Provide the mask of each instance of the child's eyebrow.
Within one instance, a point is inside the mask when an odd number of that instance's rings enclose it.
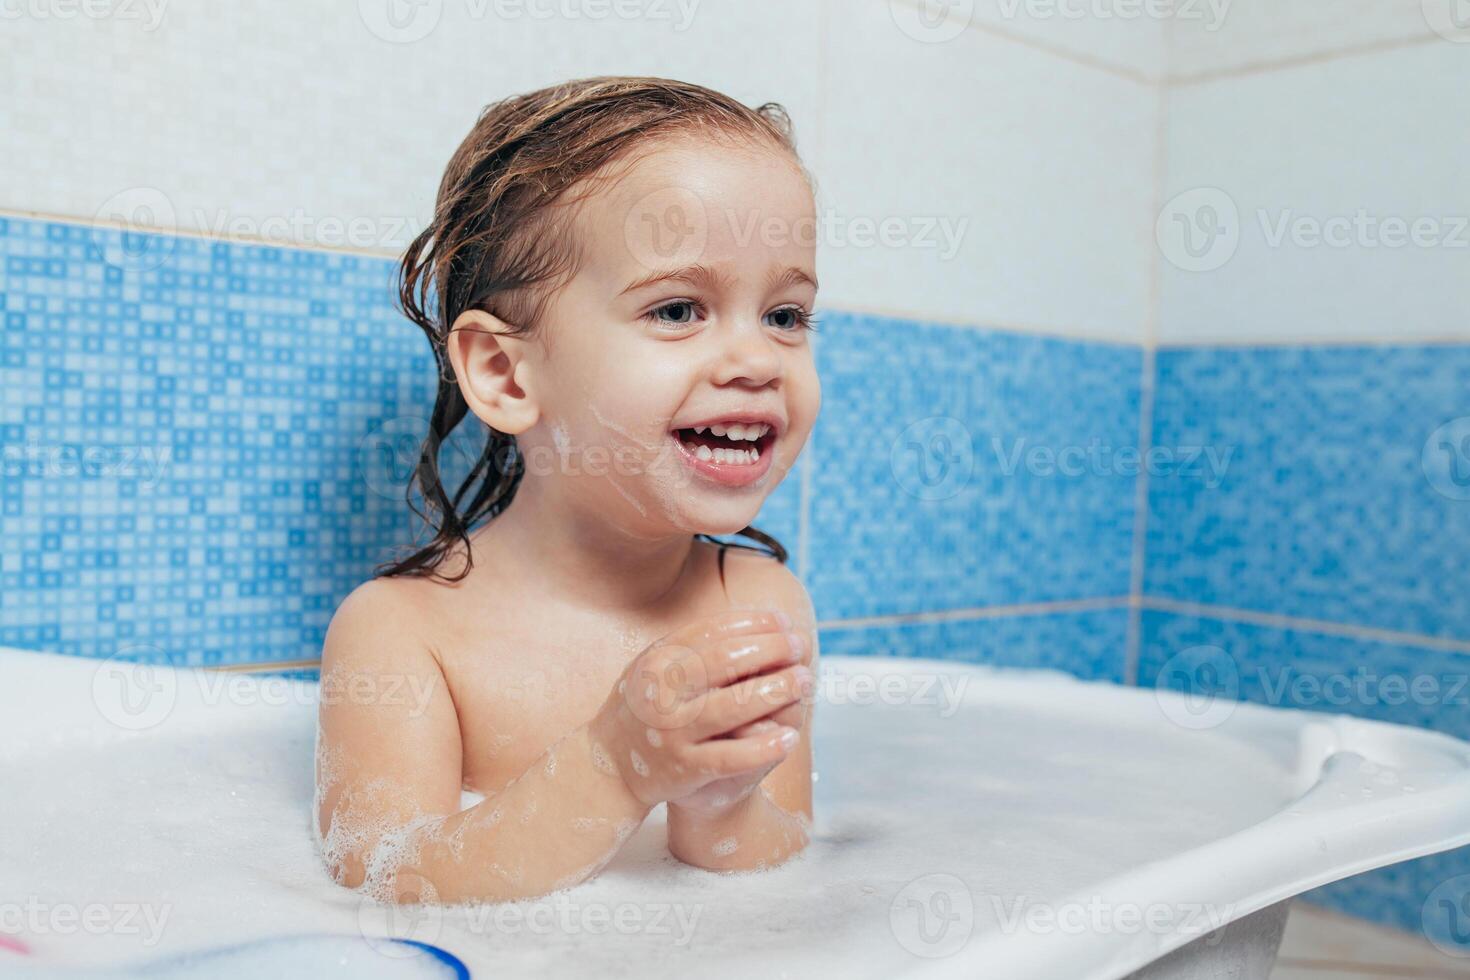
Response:
[[[650,275],[633,283],[625,288],[620,296],[663,282],[683,282],[692,286],[713,289],[734,284],[734,278],[721,276],[708,266],[697,264],[673,270],[656,271]]]
[[[701,264],[697,264],[673,270],[656,271],[624,288],[620,296],[663,282],[683,282],[695,287],[714,289],[731,286],[735,281],[734,276],[722,276],[709,267]],[[818,287],[815,277],[803,269],[793,266],[771,274],[767,289],[772,290],[798,284],[808,284],[816,291]]]
[[[768,287],[770,291],[794,285],[805,284],[810,286],[815,291],[819,289],[815,276],[800,268],[793,266],[772,275]]]

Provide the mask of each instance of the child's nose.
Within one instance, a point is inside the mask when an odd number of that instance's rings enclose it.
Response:
[[[727,384],[743,381],[753,384],[764,385],[779,377],[782,370],[782,361],[776,344],[759,325],[753,326],[743,324],[722,338],[716,379],[716,383]]]

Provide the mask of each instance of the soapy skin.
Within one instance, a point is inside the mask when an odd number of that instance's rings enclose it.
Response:
[[[799,455],[820,407],[820,392],[807,333],[791,310],[809,311],[815,300],[814,242],[798,230],[816,214],[810,187],[794,162],[779,150],[691,134],[661,138],[612,169],[574,209],[581,258],[572,278],[556,286],[537,334],[514,338],[489,312],[467,311],[447,342],[461,391],[477,418],[515,437],[528,465],[511,505],[468,537],[474,566],[460,582],[416,577],[378,578],[355,589],[332,618],[323,654],[323,677],[336,677],[343,696],[322,701],[318,739],[316,825],[326,867],[339,883],[392,902],[506,901],[545,894],[591,878],[608,863],[655,805],[668,803],[669,852],[684,862],[714,870],[760,869],[782,863],[806,847],[811,825],[811,681],[818,655],[811,600],[788,567],[763,554],[696,541],[694,533],[730,534],[748,525]],[[676,430],[732,414],[775,420],[760,446],[768,465],[757,480],[716,479],[689,462]],[[669,248],[669,188],[677,190],[678,229],[697,225],[696,248]],[[442,566],[447,575],[464,568],[463,544]],[[484,801],[461,810],[461,789],[484,794]]]

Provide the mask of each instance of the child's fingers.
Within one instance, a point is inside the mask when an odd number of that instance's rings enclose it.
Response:
[[[775,668],[784,667],[799,662],[805,653],[806,640],[797,634],[781,632],[745,636],[717,641],[706,647],[702,654],[710,689],[726,686],[738,680]]]
[[[776,725],[781,725],[798,729],[802,728],[805,722],[807,712],[806,705],[801,701],[790,704],[759,721],[768,721]]]
[[[791,622],[784,612],[774,609],[733,609],[689,622],[671,632],[659,642],[695,648],[701,648],[723,639],[761,633],[779,633],[791,628]]]
[[[623,692],[632,698],[660,702],[659,716],[668,715],[677,704],[700,698],[708,689],[721,687],[732,678],[730,668],[734,667],[736,677],[753,666],[760,670],[784,647],[790,648],[783,623],[789,622],[779,610],[729,610],[722,613],[694,621],[672,632],[654,644],[632,664]],[[634,706],[635,713],[648,722],[647,713]]]
[[[799,663],[779,671],[755,676],[709,692],[704,698],[697,717],[689,726],[691,735],[697,742],[719,735],[780,710],[802,698],[812,675],[810,669]]]
[[[717,738],[738,738],[770,732],[774,732],[780,725],[771,718],[767,717],[741,726]]]
[[[800,702],[795,702],[762,718],[738,727],[718,737],[737,738],[774,731],[783,726],[799,730],[805,725],[805,705]]]
[[[794,729],[778,725],[775,730],[767,731],[738,738],[708,740],[699,746],[695,758],[703,769],[713,773],[717,779],[772,766],[784,760],[796,743],[799,733]]]
[[[774,625],[780,622],[775,611],[731,611],[693,623],[654,645],[631,664],[619,689],[626,705],[644,724],[663,729],[675,728],[704,713],[708,691],[719,689],[736,678],[800,659],[793,655],[792,637]],[[685,644],[697,636],[708,637],[696,645]]]

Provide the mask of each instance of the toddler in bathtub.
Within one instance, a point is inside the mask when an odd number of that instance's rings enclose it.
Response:
[[[545,894],[596,876],[656,805],[667,803],[668,849],[681,861],[716,871],[774,867],[802,850],[811,829],[810,705],[817,650],[813,609],[780,544],[748,523],[797,459],[819,410],[820,392],[808,334],[816,291],[813,190],[779,105],[751,109],[708,88],[663,79],[607,77],[565,83],[488,106],[447,165],[430,227],[411,244],[401,264],[400,303],[433,344],[440,377],[430,430],[413,478],[436,536],[353,591],[333,616],[323,652],[315,821],[324,859],[335,880],[389,902],[503,901]],[[466,483],[453,490],[441,483],[438,448],[466,415],[487,440]],[[740,534],[760,547],[722,543],[710,536]],[[461,810],[461,788],[486,797]]]

